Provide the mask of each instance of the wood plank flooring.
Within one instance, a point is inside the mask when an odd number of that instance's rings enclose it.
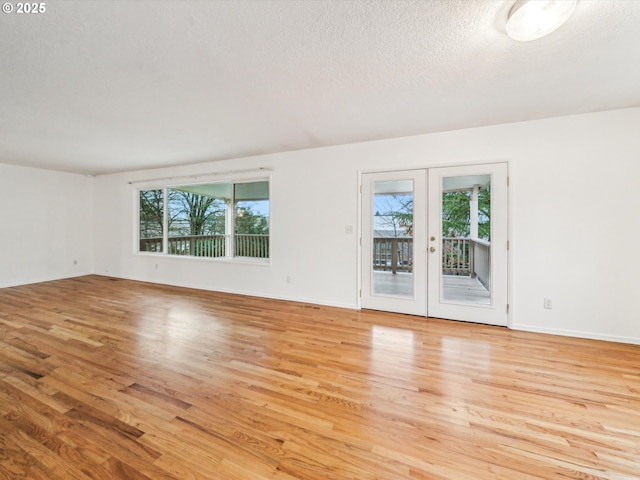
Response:
[[[357,311],[169,287],[93,276],[0,290],[0,479],[319,479],[640,479],[640,347],[518,332],[500,328],[376,312]]]

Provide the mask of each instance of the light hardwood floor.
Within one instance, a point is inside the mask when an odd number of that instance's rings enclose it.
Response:
[[[640,347],[519,332],[500,328],[376,312],[358,311],[214,293],[92,276],[0,290],[0,479],[266,479],[631,479],[640,477]]]

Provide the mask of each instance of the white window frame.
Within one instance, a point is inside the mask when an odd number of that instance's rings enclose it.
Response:
[[[271,265],[272,251],[271,245],[272,231],[272,180],[271,175],[242,178],[216,178],[212,180],[205,180],[189,181],[175,182],[159,184],[155,183],[141,183],[134,188],[135,200],[134,254],[140,256],[147,256],[177,259],[184,259],[188,261],[196,261],[253,264]],[[231,191],[230,200],[227,208],[225,224],[226,250],[226,256],[210,257],[188,255],[178,255],[168,253],[169,247],[168,216],[168,190],[185,186],[198,185],[208,185],[211,184],[231,184]],[[235,256],[235,186],[240,183],[268,182],[269,215],[268,219],[269,257],[260,257]],[[147,190],[163,190],[163,229],[162,252],[140,251],[140,192]]]

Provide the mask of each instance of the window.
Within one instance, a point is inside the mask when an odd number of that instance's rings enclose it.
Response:
[[[141,190],[139,199],[140,211],[139,219],[140,243],[140,251],[155,252],[162,252],[164,225],[164,190],[158,189],[153,190]]]
[[[210,184],[168,188],[168,253],[174,255],[186,255],[204,257],[226,257],[226,220],[231,188],[231,184]]]
[[[172,255],[214,258],[227,257],[269,258],[269,217],[270,213],[269,190],[269,182],[265,180],[251,182],[198,184],[177,186],[161,189],[141,190],[139,206],[139,252],[162,253]]]
[[[234,197],[235,201],[234,230],[235,256],[269,258],[269,204],[268,193],[269,187],[268,182],[254,182],[250,183],[235,184]]]

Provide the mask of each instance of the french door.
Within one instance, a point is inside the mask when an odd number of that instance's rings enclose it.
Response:
[[[426,198],[426,170],[421,170],[362,174],[362,306],[366,308],[425,316],[427,290],[426,277]]]
[[[364,308],[498,325],[507,325],[507,165],[503,163],[362,174],[362,304]]]

